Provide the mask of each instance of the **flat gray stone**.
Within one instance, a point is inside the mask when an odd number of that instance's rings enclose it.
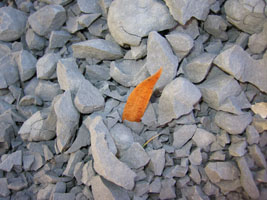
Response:
[[[198,18],[196,19],[204,21],[207,18],[211,5],[215,3],[217,1],[213,0],[204,0],[200,2],[201,1],[195,0],[191,0],[187,1],[183,0],[164,0],[168,7],[171,13],[175,20],[177,20],[180,24],[185,25],[187,21],[188,21],[193,17]]]
[[[130,59],[130,60],[132,59],[137,60],[146,56],[147,54],[147,39],[143,39],[139,45],[140,46],[131,46],[131,50],[127,51],[127,52],[124,57],[124,59]]]
[[[193,136],[197,128],[196,125],[184,125],[174,131],[173,136],[173,143],[172,145],[176,148],[180,148],[190,140]]]
[[[10,145],[11,145],[11,141],[14,136],[14,129],[11,124],[7,123],[3,121],[1,121],[0,124],[0,142],[2,145],[2,147],[0,148],[9,149]]]
[[[201,180],[201,178],[198,166],[194,165],[191,164],[189,167],[190,171],[189,176],[196,184],[200,184]]]
[[[204,168],[207,175],[211,182],[216,183],[217,183],[223,180],[233,180],[237,179],[239,175],[239,171],[235,165],[231,162],[227,161],[228,162],[208,162],[208,163],[205,168]]]
[[[239,178],[237,179],[236,179],[232,181],[222,181],[218,183],[215,184],[220,188],[221,193],[225,195],[231,192],[234,192],[241,188],[241,183]],[[230,195],[229,198],[231,198]]]
[[[226,32],[227,27],[227,23],[226,22],[221,16],[217,15],[208,15],[208,16],[205,22],[204,23],[204,27],[205,31],[206,31],[213,36],[218,39],[222,39],[220,40],[224,41],[228,40],[228,36]]]
[[[17,166],[21,166],[22,164],[22,152],[23,151],[20,150],[16,151],[12,153],[7,155],[5,159],[4,159],[2,155],[2,159],[0,165],[0,170],[7,171],[5,172],[10,172],[15,165]]]
[[[220,161],[224,161],[226,156],[224,152],[220,150],[213,152],[210,156],[209,160]]]
[[[159,196],[159,199],[163,200],[164,199],[171,199],[176,198],[175,188],[174,186],[176,181],[173,179],[172,178],[170,179],[166,178],[168,179],[163,179],[161,182],[161,188]]]
[[[175,150],[174,158],[181,158],[188,157],[190,155],[190,151],[192,146],[192,141],[188,141],[190,142],[187,142],[184,146],[177,150]]]
[[[15,191],[19,191],[22,190],[28,186],[28,182],[24,174],[19,175],[21,176],[9,178],[7,180],[8,184],[8,188],[11,190]]]
[[[169,13],[167,6],[160,2],[156,0],[142,1],[134,2],[130,0],[118,0],[112,2],[110,6],[107,19],[109,30],[115,41],[121,45],[127,44],[131,46],[138,46],[142,38],[148,35],[152,31],[161,31],[172,28],[177,24]]]
[[[39,97],[31,95],[25,95],[24,98],[23,96],[19,102],[20,107],[21,106],[25,106],[36,105],[41,106],[43,103],[41,99]]]
[[[261,32],[259,33],[255,33],[249,37],[248,46],[251,52],[256,54],[260,54],[261,53],[266,49],[267,45],[267,23],[265,22],[263,26],[263,28]]]
[[[86,70],[85,75],[86,79],[88,79],[93,83],[100,81],[106,81],[110,79],[110,67],[104,64],[99,64],[101,65],[87,65],[85,66]]]
[[[204,184],[203,191],[204,191],[206,195],[210,196],[213,195],[217,195],[215,196],[219,195],[219,188],[215,186],[215,185],[208,181],[205,185]]]
[[[32,29],[28,29],[26,33],[26,42],[29,48],[29,49],[34,50],[42,50],[45,46],[45,39],[42,37],[36,34]]]
[[[111,41],[100,39],[93,39],[85,41],[84,41],[77,43],[72,44],[73,56],[76,58],[95,58],[101,60],[114,60],[123,57],[123,54],[121,48],[115,43]]]
[[[86,13],[100,13],[101,11],[100,5],[99,4],[97,0],[77,0],[77,4],[81,12]]]
[[[93,195],[95,199],[108,200],[115,200],[117,199],[130,200],[130,199],[126,190],[110,182],[99,176],[95,176],[92,181],[92,189]]]
[[[191,153],[189,157],[190,163],[193,165],[201,165],[202,161],[201,148],[197,147],[199,148],[194,149]]]
[[[159,100],[158,110],[158,123],[162,125],[163,124],[167,123],[173,119],[177,119],[183,115],[190,113],[193,109],[193,106],[198,102],[201,97],[201,94],[198,88],[185,78],[180,77],[175,79],[165,87]]]
[[[180,60],[184,58],[190,51],[193,47],[194,45],[194,41],[191,36],[185,33],[175,32],[172,33],[167,35],[166,34],[166,38],[170,44],[174,52],[178,58]]]
[[[156,150],[152,150],[148,152],[147,152],[150,158],[150,162],[149,163],[148,168],[154,172],[154,175],[159,176],[161,176],[162,173],[164,168],[165,162],[165,149],[160,149]]]
[[[92,182],[92,180],[96,174],[94,169],[93,168],[93,163],[91,159],[90,161],[89,161],[82,165],[81,177],[80,182],[86,185],[87,186],[91,186]],[[75,167],[76,169],[76,166]]]
[[[45,161],[51,160],[54,156],[54,154],[53,154],[48,146],[44,144],[45,145],[42,145],[44,155]]]
[[[75,200],[76,198],[75,199],[75,194],[73,193],[54,193],[53,196],[54,198],[52,199],[57,200]]]
[[[216,113],[215,117],[215,121],[216,125],[225,130],[230,134],[240,134],[244,132],[247,126],[251,123],[252,119],[252,118],[251,114],[247,112],[241,115],[235,115],[228,113],[220,111]]]
[[[149,190],[149,183],[146,181],[141,181],[137,182],[135,186],[134,191],[135,196],[140,197],[146,194],[147,194],[147,193]]]
[[[131,168],[137,169],[144,166],[148,163],[150,159],[146,152],[140,144],[136,142],[135,142],[124,152],[123,152],[121,157],[120,160],[125,163]]]
[[[237,163],[241,173],[240,181],[243,188],[246,192],[251,198],[255,199],[259,198],[259,191],[255,182],[253,178],[253,176],[250,170],[247,162],[244,157],[241,157],[237,159]]]
[[[196,143],[197,147],[202,148],[204,148],[210,145],[211,143],[216,141],[216,136],[212,133],[201,128],[197,128],[193,137],[192,140]]]
[[[7,56],[3,56],[0,60],[0,68],[2,76],[2,80],[3,78],[7,86],[11,85],[19,80],[19,73],[17,65],[14,59],[11,55],[5,55]]]
[[[6,7],[4,7],[0,8],[0,21],[2,22],[0,25],[0,40],[8,42],[16,40],[20,38],[24,32],[26,27],[27,17],[27,16],[25,13],[13,8],[10,6]]]
[[[86,173],[84,175],[86,176],[83,176],[83,173],[84,162],[83,161],[76,163],[76,164],[74,168],[73,174],[77,182],[77,185],[81,185],[82,183],[82,179],[87,177],[88,175],[88,173]],[[86,183],[83,184],[87,185]]]
[[[207,75],[209,71],[213,61],[216,55],[214,54],[207,53],[203,53],[191,60],[184,66],[183,67],[183,71],[185,75],[190,81],[194,83],[198,83],[204,80]]]
[[[46,101],[52,101],[56,95],[60,94],[63,92],[60,89],[60,85],[58,83],[50,82],[52,81],[39,80],[39,81],[35,89],[35,95],[41,99],[41,100]]]
[[[155,109],[154,108],[152,104],[150,103],[149,103],[144,114],[141,119],[142,123],[148,126],[148,127],[152,127],[156,125],[157,122]]]
[[[45,36],[49,34],[52,30],[56,30],[60,29],[63,24],[65,23],[66,19],[66,13],[64,8],[60,5],[47,5],[38,10],[29,16],[28,21],[33,30],[39,35],[41,36]]]
[[[98,111],[104,108],[104,103],[105,105],[104,99],[102,95],[97,88],[93,86],[90,82],[90,81],[84,79],[81,83],[79,88],[76,94],[74,101],[75,105],[79,112],[85,114],[89,114],[93,112]]]
[[[73,103],[70,91],[67,91],[59,97],[59,99],[55,102],[54,109],[57,117],[56,134],[57,135],[56,142],[57,147],[60,153],[61,152],[62,152],[68,148],[73,137],[74,137],[76,130],[78,126],[80,116]]]
[[[175,166],[168,168],[165,169],[163,173],[163,176],[167,178],[168,178],[179,177],[177,178],[185,177],[185,175],[186,175],[188,171],[188,167],[186,167],[179,165],[175,165]]]
[[[83,158],[85,155],[85,153],[79,150],[73,153],[71,153],[71,154],[66,167],[63,173],[63,175],[73,177],[74,175],[74,170],[76,163],[80,162]]]
[[[161,182],[160,177],[155,177],[155,179],[150,183],[149,188],[149,192],[152,193],[159,193],[161,189]]]
[[[246,154],[247,151],[246,150],[247,145],[246,141],[242,141],[235,143],[231,143],[231,144],[228,150],[230,155],[232,156],[239,157],[240,157]]]
[[[253,145],[248,147],[249,151],[249,153],[255,162],[257,166],[261,167],[262,168],[266,168],[267,164],[266,163],[265,157],[261,150],[260,149],[256,144]]]
[[[53,53],[50,53],[46,54],[40,58],[38,60],[36,64],[37,76],[38,79],[51,79],[53,74],[57,71],[56,70],[57,63],[60,58],[61,57],[57,54]]]
[[[71,34],[70,34],[66,31],[62,30],[56,31],[53,30],[50,35],[49,40],[49,46],[48,44],[49,49],[60,48],[64,46],[68,41],[70,38],[71,40]]]
[[[95,118],[94,118],[90,125],[89,129],[91,133],[91,143],[92,153],[94,161],[94,168],[97,173],[113,183],[126,189],[129,190],[133,189],[134,185],[134,179],[136,176],[135,172],[132,171],[128,166],[117,159],[113,153],[109,150],[107,142],[105,138],[105,133],[101,131],[97,132],[96,131],[98,127],[100,122],[102,121],[101,117],[97,117]]]
[[[35,74],[36,70],[36,65],[37,59],[29,52],[25,50],[23,50],[19,52],[17,56],[16,54],[16,61],[18,65],[18,68],[21,81],[25,81],[29,79]]]
[[[48,184],[47,186],[39,190],[37,194],[37,199],[49,199],[49,198],[51,194],[54,189],[55,185],[53,184]]]
[[[95,20],[101,16],[101,14],[100,13],[96,13],[94,14],[84,14],[80,16],[79,16],[78,20],[78,24],[82,27],[84,28],[88,28],[94,21],[97,21]]]
[[[178,63],[178,58],[174,55],[170,45],[169,44],[165,38],[163,37],[158,33],[154,31],[153,31],[149,33],[148,37],[146,66],[148,71],[151,75],[155,73],[159,70],[160,67],[162,67],[162,72],[161,76],[157,82],[155,86],[155,89],[161,89],[166,85],[171,82],[176,75],[177,71]]]
[[[0,194],[2,197],[6,197],[10,194],[10,190],[8,188],[7,178],[0,178]]]

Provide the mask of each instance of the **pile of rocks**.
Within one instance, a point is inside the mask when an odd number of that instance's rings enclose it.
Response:
[[[237,0],[135,0],[37,0],[7,0],[0,3],[0,175],[0,199],[77,200],[94,199],[104,200],[117,199],[132,199],[136,200],[155,199],[265,199],[267,195],[266,149],[267,141],[267,120],[251,111],[251,104],[267,101],[267,52],[267,6],[264,0],[245,1]],[[162,74],[155,87],[155,91],[140,123],[120,120],[128,96],[134,87],[146,78],[155,73],[160,67],[164,68]]]

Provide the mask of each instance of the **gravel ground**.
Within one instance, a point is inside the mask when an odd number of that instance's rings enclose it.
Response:
[[[233,200],[244,199],[267,199],[266,147],[267,143],[267,66],[267,5],[265,0],[134,0],[5,0],[0,2],[0,200],[46,200],[113,200],[141,200],[172,199],[188,200],[205,199]],[[158,71],[162,66],[162,74],[155,86],[152,97],[140,122],[132,122],[122,119],[123,110],[129,95],[138,84]]]

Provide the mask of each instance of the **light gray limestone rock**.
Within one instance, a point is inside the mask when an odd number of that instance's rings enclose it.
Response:
[[[215,196],[219,195],[219,188],[210,182],[209,181],[204,185],[203,190],[204,191],[206,195],[210,196],[213,195],[217,195]]]
[[[204,148],[211,144],[211,143],[216,141],[216,138],[214,134],[201,128],[197,128],[194,135],[192,139],[196,144],[199,148]]]
[[[172,144],[174,147],[179,149],[180,148],[192,138],[195,133],[196,129],[197,129],[196,125],[183,125],[183,126],[174,131],[173,136],[173,144]]]
[[[96,0],[77,0],[77,4],[81,12],[86,13],[101,13],[101,9],[98,1]]]
[[[183,67],[183,71],[185,75],[190,81],[194,83],[198,83],[204,80],[207,75],[209,71],[213,61],[216,55],[214,54],[207,53],[203,53],[191,60],[184,66]]]
[[[158,121],[160,125],[164,124],[174,119],[181,117],[181,116],[189,113],[193,110],[193,106],[198,102],[201,97],[201,94],[198,88],[185,78],[180,77],[175,79],[165,87],[159,100],[158,110],[158,116],[159,114]]]
[[[197,18],[198,20],[202,20],[202,21],[206,20],[207,17],[211,6],[213,4],[217,1],[213,0],[205,0],[201,1],[195,0],[164,0],[168,7],[171,13],[175,20],[177,20],[180,24],[185,25],[187,21],[188,21],[193,17]]]
[[[80,116],[73,103],[72,98],[70,91],[65,91],[59,98],[55,103],[54,107],[57,118],[56,133],[57,137],[56,140],[56,144],[59,151],[60,152],[62,152],[66,150],[70,145],[70,143],[73,138],[75,133],[78,126]]]
[[[193,165],[201,165],[202,161],[201,148],[197,147],[199,148],[194,149],[191,153],[189,157],[190,163]]]
[[[57,63],[60,58],[61,57],[57,54],[53,53],[50,53],[46,54],[40,58],[38,60],[36,64],[37,76],[38,79],[51,79],[52,75],[56,72],[56,69]]]
[[[250,170],[247,162],[245,158],[243,157],[241,157],[237,159],[237,163],[241,173],[240,181],[243,188],[249,196],[250,197],[254,199],[260,198],[259,197],[259,191],[257,187],[253,178],[253,176]]]
[[[36,70],[36,65],[37,59],[29,52],[25,50],[21,50],[16,56],[16,60],[18,67],[20,77],[21,81],[25,81],[29,79],[35,74]]]
[[[147,69],[151,75],[155,73],[159,70],[160,67],[162,67],[162,72],[161,76],[157,82],[155,86],[155,89],[161,89],[166,85],[171,82],[176,75],[176,73],[178,65],[178,58],[174,55],[170,45],[169,44],[166,39],[156,32],[152,31],[153,32],[150,32],[148,36],[147,53],[147,58],[146,65]]]
[[[149,157],[143,148],[139,143],[135,142],[124,152],[123,152],[121,157],[120,160],[125,163],[131,168],[137,169],[144,166],[148,163],[150,159]]]
[[[7,123],[3,121],[1,121],[0,124],[0,136],[1,150],[2,148],[6,149],[10,149],[9,148],[11,144],[11,141],[14,136],[14,129],[11,124]]]
[[[239,157],[244,156],[247,151],[246,152],[247,145],[246,141],[239,141],[241,142],[233,143],[231,144],[228,150],[230,155],[232,156]]]
[[[78,21],[79,17],[77,16],[73,16],[75,17],[70,16],[67,21],[66,24],[66,29],[69,33],[73,34],[80,30],[84,29],[84,28]]]
[[[199,171],[198,166],[194,165],[191,164],[189,167],[190,171],[189,176],[196,184],[200,184],[201,180],[200,172]]]
[[[76,58],[95,58],[101,60],[114,60],[123,57],[122,48],[114,42],[106,40],[100,39],[90,39],[92,40],[81,41],[83,42],[76,43],[72,45],[73,55]]]
[[[156,125],[157,121],[156,117],[156,113],[152,104],[150,103],[149,103],[143,116],[141,119],[142,123],[148,126],[148,127],[152,127]]]
[[[115,41],[121,45],[127,44],[131,46],[138,46],[142,38],[148,35],[152,31],[161,31],[172,28],[176,25],[176,23],[170,14],[166,5],[160,1],[154,0],[143,1],[139,0],[136,2],[129,0],[118,0],[112,2],[110,6],[107,19],[109,30]]]
[[[259,139],[260,139],[258,131],[256,130],[254,126],[250,125],[246,128],[246,132],[245,132],[247,139],[248,144],[250,145],[259,143]]]
[[[176,181],[173,179],[172,178],[170,179],[166,178],[168,179],[163,179],[161,182],[161,191],[160,189],[159,199],[163,200],[164,199],[171,199],[176,198],[176,195],[174,186]]]
[[[38,10],[29,16],[28,21],[33,30],[39,35],[41,36],[45,36],[49,34],[52,30],[56,30],[60,29],[63,24],[65,23],[66,19],[66,13],[64,8],[60,5],[47,5]]]
[[[22,106],[38,105],[39,106],[43,104],[42,100],[38,97],[37,96],[29,95],[25,95],[24,98],[23,96],[19,102],[19,105]]]
[[[6,7],[4,7],[0,8],[0,22],[1,20],[0,27],[0,40],[8,42],[16,40],[20,38],[24,32],[26,27],[27,17],[27,16],[25,13],[13,8],[10,6]]]
[[[248,147],[249,151],[249,153],[255,162],[257,166],[261,167],[262,168],[266,168],[267,164],[266,163],[265,157],[261,150],[260,149],[256,144],[253,145]]]
[[[136,176],[135,172],[134,172],[125,164],[118,160],[115,156],[109,149],[107,142],[105,138],[105,134],[103,131],[95,132],[98,128],[99,124],[102,120],[101,117],[95,117],[92,121],[89,128],[91,135],[91,143],[92,153],[94,161],[94,168],[97,173],[102,176],[106,179],[112,182],[117,185],[129,190],[133,189],[134,185],[134,179]]]
[[[263,52],[266,49],[267,45],[267,23],[265,22],[263,26],[263,30],[259,33],[255,33],[249,37],[248,46],[251,52],[254,53],[258,54]]]
[[[88,80],[84,79],[81,83],[79,88],[76,94],[74,101],[76,107],[79,111],[81,113],[85,114],[89,114],[96,111],[101,110],[103,107],[104,109],[104,103],[105,105],[104,99],[102,95],[97,88],[92,85]]]
[[[19,73],[17,65],[14,59],[11,55],[7,55],[0,58],[0,69],[2,77],[6,83],[7,86],[11,85],[19,80]]]
[[[179,165],[175,165],[175,166],[168,168],[165,169],[163,173],[163,176],[167,178],[179,177],[180,178],[185,176],[188,171],[188,167],[186,167]]]
[[[44,155],[45,161],[51,160],[54,156],[53,154],[47,145],[42,145]]]
[[[76,198],[75,199],[75,194],[73,193],[56,193],[56,191],[53,195],[53,199],[56,200],[75,200]]]
[[[15,191],[19,191],[22,190],[28,186],[28,182],[24,174],[22,174],[17,177],[8,178],[7,180],[8,184],[8,188],[11,190]]]
[[[252,117],[250,113],[246,112],[243,114],[239,115],[235,115],[228,113],[220,111],[216,113],[215,117],[215,121],[216,125],[225,130],[230,134],[239,134],[243,133],[247,126],[251,123],[252,119]]]
[[[224,161],[225,159],[225,153],[223,151],[219,150],[214,152],[210,155],[210,156],[209,160],[220,161]]]
[[[56,31],[53,30],[50,35],[49,40],[49,49],[60,48],[64,46],[68,41],[70,38],[71,40],[71,35],[66,31],[62,30]]]
[[[132,59],[137,60],[146,56],[147,52],[147,39],[143,39],[140,44],[139,46],[131,46],[131,50],[130,50],[125,54],[124,59]]]
[[[63,173],[63,175],[73,177],[74,175],[74,170],[76,163],[80,162],[83,158],[85,155],[85,153],[79,150],[73,153],[71,153],[71,154],[66,167]]]
[[[57,96],[59,94],[63,93],[62,92],[58,83],[56,83],[48,81],[43,80],[39,80],[39,81],[35,89],[35,95],[41,99],[41,100],[46,101],[52,101],[56,95]]]
[[[20,150],[16,151],[10,154],[6,155],[5,159],[4,156],[1,157],[0,170],[7,171],[5,172],[10,172],[14,166],[21,166],[22,164],[22,152],[23,151]]]
[[[88,177],[88,173],[85,173],[83,177],[83,172],[84,162],[82,161],[77,163],[76,164],[74,168],[73,174],[77,182],[77,185],[81,185],[82,184],[82,180],[83,178],[87,178]],[[86,183],[83,184],[87,185]]]
[[[208,15],[208,16],[205,22],[204,23],[204,28],[208,33],[212,35],[216,38],[221,39],[223,41],[224,41],[228,40],[228,36],[226,32],[225,32],[227,28],[227,24],[223,18],[221,16],[217,15]]]
[[[126,190],[110,182],[99,176],[95,176],[92,181],[92,189],[93,195],[95,199],[108,200],[118,200],[116,199],[130,200],[130,199]]]
[[[81,27],[86,28],[90,26],[95,20],[101,16],[101,14],[99,13],[95,13],[97,14],[84,14],[80,16],[79,15],[78,22],[78,23]]]
[[[28,29],[26,33],[26,42],[29,48],[29,49],[34,50],[42,50],[45,46],[45,39],[42,37],[36,34],[32,29]]]
[[[205,50],[209,53],[215,54],[219,54],[222,48],[223,48],[223,44],[222,44],[221,40],[216,40],[218,41],[210,41],[210,42],[205,48]]]
[[[105,65],[106,64],[101,64],[99,65],[87,65],[85,66],[86,70],[85,75],[86,79],[88,79],[93,83],[100,81],[106,81],[110,79],[110,70],[109,66]]]
[[[181,158],[188,157],[190,155],[190,151],[192,146],[192,141],[189,141],[189,142],[179,149],[177,150],[175,150],[174,158]]]
[[[162,173],[164,168],[165,162],[165,149],[159,149],[157,150],[152,150],[148,152],[149,158],[150,156],[150,161],[148,167],[149,169],[153,171],[156,176],[161,176]]]
[[[80,182],[86,185],[87,186],[91,186],[91,182],[93,178],[96,174],[93,168],[93,164],[92,160],[89,160],[89,161],[82,165],[81,177]]]
[[[135,186],[134,191],[135,196],[140,197],[146,195],[149,190],[149,183],[146,181],[141,181],[137,182]]]
[[[227,20],[239,29],[243,31],[251,34],[260,32],[266,19],[266,15],[264,10],[265,4],[264,0],[248,1],[231,0],[227,0],[224,5],[224,7],[226,15]]]
[[[129,60],[124,60],[120,62],[115,61],[111,62],[110,67],[110,75],[113,79],[119,83],[124,86],[129,87],[135,86],[148,77],[148,73],[146,68],[144,60],[139,61]]]
[[[8,187],[7,178],[0,178],[0,195],[3,197],[7,197],[10,193],[10,191]]]
[[[150,183],[149,190],[150,193],[159,193],[161,189],[161,182],[160,177],[155,177],[155,179]]]

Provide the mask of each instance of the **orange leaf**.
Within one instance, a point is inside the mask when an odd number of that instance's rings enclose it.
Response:
[[[153,89],[160,76],[162,72],[162,68],[160,68],[155,74],[149,77],[142,82],[138,85],[136,87],[129,96],[123,111],[122,119],[134,122],[140,122],[143,115],[149,102],[151,96],[153,92]]]

